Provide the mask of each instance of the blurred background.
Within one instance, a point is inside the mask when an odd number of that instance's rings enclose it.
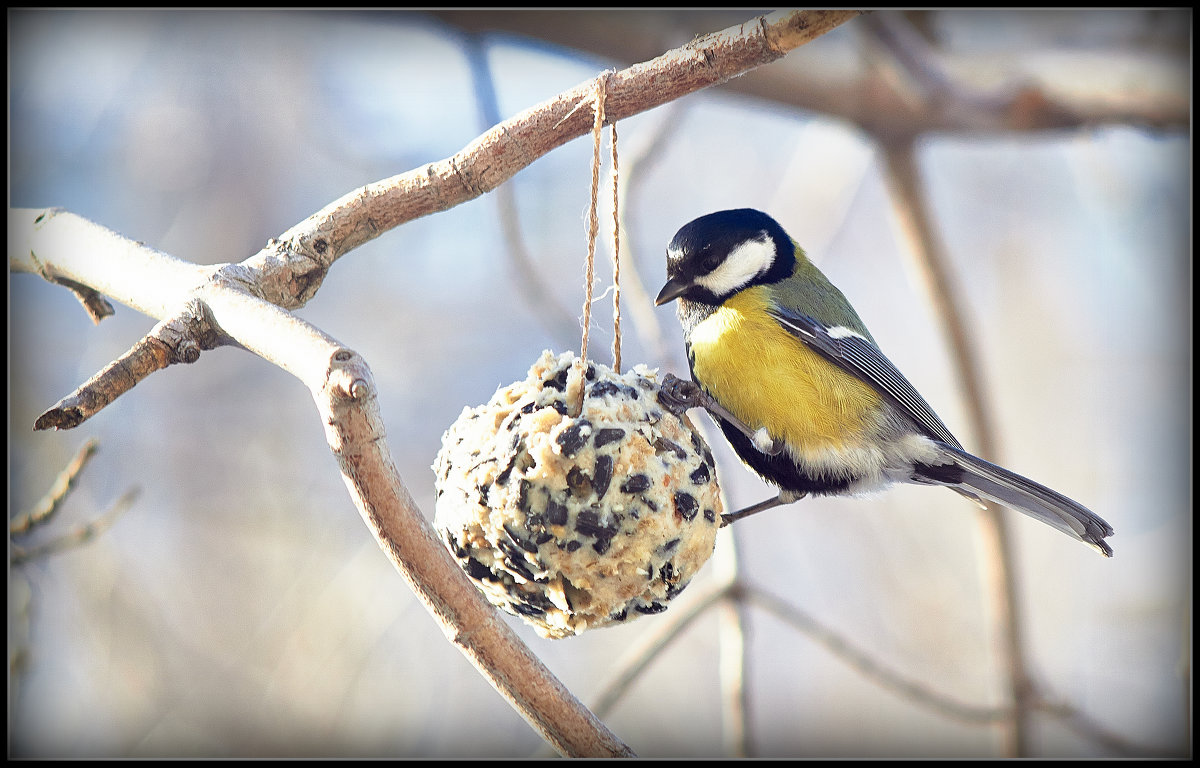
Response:
[[[1041,524],[1009,512],[1030,670],[1043,691],[1085,713],[1094,733],[1041,713],[1029,731],[1028,756],[1191,755],[1191,11],[938,12],[855,20],[762,70],[619,123],[626,223],[623,360],[686,371],[674,309],[637,301],[636,278],[652,296],[664,280],[664,246],[683,223],[716,209],[749,206],[771,212],[854,303],[879,342],[968,448],[976,447],[948,346],[900,228],[880,149],[896,128],[915,140],[920,181],[979,355],[1001,463],[1084,502],[1115,526],[1112,561]],[[134,487],[141,493],[105,534],[63,553],[9,565],[9,757],[520,757],[540,752],[541,740],[445,638],[373,541],[348,497],[306,389],[257,357],[225,349],[154,375],[73,432],[32,432],[34,418],[134,344],[155,322],[126,308],[94,327],[69,292],[26,274],[9,276],[9,516],[30,509],[89,438],[100,446],[54,521],[15,542],[24,549],[86,525]],[[622,68],[753,16],[754,12],[365,13],[8,11],[10,207],[59,206],[180,258],[199,263],[236,262],[351,189],[451,156],[490,126],[613,67]],[[416,502],[434,516],[432,463],[443,431],[462,411],[524,375],[543,349],[579,349],[592,145],[585,136],[539,159],[496,192],[393,230],[341,259],[301,316],[362,354],[375,372],[393,455]],[[1006,700],[980,564],[978,512],[949,491],[904,487],[870,499],[809,500],[748,519],[718,544],[720,562],[806,614],[883,665],[959,701],[987,708]],[[955,718],[878,683],[772,613],[745,611],[750,754],[763,757],[985,757],[1003,754],[996,727]],[[714,757],[735,750],[722,736],[718,617],[708,612],[655,660],[604,720],[641,757]],[[630,650],[719,574],[711,563],[669,612],[568,640],[544,641],[514,618],[510,623],[575,694],[589,704]],[[1029,87],[1029,112],[1056,115],[1046,130],[922,110],[939,70],[975,95]],[[709,429],[731,508],[771,494]],[[594,309],[591,356],[606,363],[613,328],[609,294]],[[903,52],[934,52],[940,69],[922,80]],[[610,285],[611,264],[599,259],[597,297]]]

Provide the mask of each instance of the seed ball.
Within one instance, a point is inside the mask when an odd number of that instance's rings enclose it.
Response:
[[[547,350],[531,368],[526,379],[498,390],[486,405],[465,409],[444,435],[434,466],[437,494],[435,526],[457,561],[493,604],[524,619],[543,637],[560,638],[665,610],[669,601],[682,591],[712,553],[720,521],[721,505],[712,453],[690,423],[666,411],[657,401],[657,372],[640,365],[623,375],[591,360],[584,365],[571,352],[556,356]]]

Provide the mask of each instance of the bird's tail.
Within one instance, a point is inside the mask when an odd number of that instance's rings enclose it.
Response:
[[[977,501],[981,497],[1019,511],[1050,525],[1096,549],[1107,557],[1111,557],[1114,550],[1103,540],[1114,533],[1113,528],[1104,520],[1078,503],[1055,491],[957,448],[943,444],[941,448],[946,459],[953,463],[949,466],[928,467],[929,472],[919,472],[918,481],[933,482],[945,485]]]

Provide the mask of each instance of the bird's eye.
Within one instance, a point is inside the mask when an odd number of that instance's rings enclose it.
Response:
[[[721,265],[722,259],[719,254],[710,254],[703,259],[701,263],[702,268],[706,273],[711,272]]]

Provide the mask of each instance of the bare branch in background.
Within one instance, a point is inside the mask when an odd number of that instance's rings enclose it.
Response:
[[[1088,55],[1080,51],[1076,59],[1023,57],[1017,61],[1009,50],[991,55],[972,51],[940,51],[925,62],[959,97],[948,110],[930,110],[891,74],[867,66],[852,52],[834,49],[831,41],[727,83],[724,89],[844,120],[877,136],[910,137],[925,133],[1031,132],[1127,123],[1155,129],[1186,129],[1190,124],[1190,81],[1178,79],[1190,70],[1186,35],[1171,42],[1131,40],[1122,47]],[[734,22],[730,11],[630,11],[637,23],[617,23],[610,13],[565,13],[551,11],[497,12],[477,11],[438,11],[434,15],[448,24],[469,31],[503,31],[529,35],[623,63],[641,60],[700,32]],[[867,24],[891,27],[903,22],[911,25],[914,12],[897,19],[879,19],[893,12],[880,11],[864,17]],[[1089,74],[1101,74],[1082,88],[1076,77],[1083,57]],[[906,36],[903,43],[911,54],[921,43]]]
[[[98,441],[94,438],[87,441],[63,470],[59,474],[44,497],[29,511],[14,517],[10,523],[10,564],[18,565],[56,553],[78,547],[91,541],[109,529],[116,520],[136,499],[141,489],[134,488],[122,495],[112,506],[93,521],[34,545],[25,546],[16,542],[23,540],[52,520],[70,494],[80,473],[98,450]]]
[[[19,535],[27,532],[50,519],[59,508],[70,492],[79,474],[98,450],[98,441],[92,437],[81,447],[75,456],[59,474],[44,497],[28,512],[17,516],[10,523],[10,534]]]
[[[983,373],[969,335],[965,312],[955,297],[961,295],[949,273],[949,261],[942,249],[929,213],[912,143],[884,145],[883,153],[894,209],[908,242],[908,252],[916,264],[926,293],[951,347],[951,355],[967,406],[968,422],[981,456],[997,462],[996,435],[984,394]],[[1008,682],[1007,696],[1012,702],[1011,719],[1005,723],[1005,753],[1011,756],[1027,756],[1030,721],[1035,694],[1025,657],[1023,616],[1017,596],[1015,567],[1007,520],[1003,509],[991,504],[979,512],[983,537],[981,572],[986,580],[985,589],[991,618],[995,622],[994,643]]]
[[[677,600],[668,613],[648,631],[640,635],[633,646],[617,664],[608,681],[592,699],[592,709],[601,717],[607,716],[651,662],[685,631],[693,622],[726,597],[728,585],[716,585],[694,598],[691,594],[687,594],[688,601]]]
[[[27,547],[11,544],[10,561],[12,565],[18,565],[82,546],[92,541],[112,527],[118,518],[134,503],[141,492],[140,488],[134,488],[127,491],[102,514],[90,522],[64,533],[44,542]]]

